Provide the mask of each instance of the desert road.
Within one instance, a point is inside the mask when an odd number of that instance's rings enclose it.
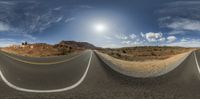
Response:
[[[170,72],[161,76],[152,78],[137,78],[125,76],[119,73],[114,71],[101,60],[95,52],[89,50],[81,53],[81,54],[70,57],[64,56],[59,57],[43,58],[31,58],[18,56],[4,53],[5,52],[0,52],[0,71],[1,76],[0,83],[0,99],[200,99],[200,68],[198,64],[200,64],[200,52],[194,52],[189,55],[179,66]]]

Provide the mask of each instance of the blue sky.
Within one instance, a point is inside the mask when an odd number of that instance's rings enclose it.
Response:
[[[138,46],[152,46],[159,45],[194,47],[200,47],[200,1],[168,0],[56,0],[52,1],[46,0],[0,0],[0,47],[7,46],[14,44],[19,44],[24,41],[33,42],[40,42],[54,44],[59,42],[62,40],[66,40],[85,41],[101,47],[115,47]],[[104,27],[102,30],[98,30],[98,26]]]

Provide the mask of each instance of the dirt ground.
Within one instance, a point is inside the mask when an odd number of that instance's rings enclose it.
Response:
[[[156,46],[145,46],[141,47],[133,47],[119,48],[113,49],[109,48],[103,49],[99,49],[98,51],[105,53],[109,55],[118,59],[129,61],[140,61],[153,60],[157,59],[155,60],[161,60],[169,58],[175,55],[179,54],[193,50],[195,49],[191,48],[176,47],[172,47],[162,46],[163,47]]]

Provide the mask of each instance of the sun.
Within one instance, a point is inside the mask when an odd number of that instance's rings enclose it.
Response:
[[[105,24],[99,23],[100,24],[96,24],[94,27],[95,31],[98,31],[96,32],[101,33],[105,31],[106,29],[106,25]]]

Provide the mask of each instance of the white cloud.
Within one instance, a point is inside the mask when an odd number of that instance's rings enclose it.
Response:
[[[145,35],[142,31],[140,34],[144,39]]]
[[[92,6],[88,5],[81,5],[80,8],[85,8],[89,9],[94,8]]]
[[[131,34],[130,37],[130,38],[134,40],[134,38],[135,40],[137,36],[135,34]]]
[[[174,30],[168,33],[169,34],[174,35],[178,34],[182,34],[186,33],[186,31],[178,30]]]
[[[56,22],[60,22],[63,18],[63,16],[61,16],[57,18]]]
[[[171,23],[167,24],[166,27],[177,30],[187,30],[196,31],[200,31],[200,21],[198,20],[193,20],[184,18],[180,18],[178,19],[177,19]]]
[[[200,40],[198,39],[190,39],[186,40],[186,39],[183,41],[177,42],[165,44],[165,46],[175,46],[188,47],[200,47]]]
[[[113,39],[109,36],[104,36],[105,39],[109,40]]]
[[[158,41],[163,42],[167,39],[165,37],[161,37],[163,38],[158,39]]]
[[[57,7],[52,10],[54,10],[58,11],[61,10],[62,7]]]
[[[175,36],[168,36],[167,39],[168,41],[166,42],[170,42],[168,43],[173,42],[177,39]]]
[[[157,12],[160,14],[158,15],[162,16],[162,17],[158,19],[160,27],[165,28],[171,29],[170,35],[171,34],[184,34],[194,32],[200,32],[200,15],[199,17],[200,11],[199,12],[200,6],[200,1],[174,1],[176,2],[172,2],[165,4],[165,6]]]
[[[32,33],[41,33],[51,27],[58,22],[64,21],[68,22],[74,20],[74,18],[69,18],[71,19],[66,20],[66,17],[68,17],[68,14],[63,15],[64,9],[62,8],[66,6],[63,6],[53,7],[46,5],[48,6],[42,6],[43,4],[44,3],[33,0],[27,1],[29,0],[16,1],[10,0],[12,1],[7,1],[3,0],[5,1],[0,1],[0,13],[1,11],[0,18],[0,31],[7,31],[10,33],[6,33],[2,35],[11,37],[11,34],[14,38],[15,36],[13,35],[21,35],[22,37],[26,37],[36,39],[30,36],[34,34]],[[65,9],[70,11],[78,8],[72,7],[69,9]],[[22,5],[24,6],[22,7],[18,7]],[[21,12],[17,11],[20,10]]]
[[[162,40],[163,40],[162,34],[163,35],[162,33],[158,33],[150,32],[145,34],[145,38],[150,42],[156,42]]]
[[[99,46],[100,46],[104,48],[118,48],[123,47],[119,44],[112,43],[110,42],[111,43],[96,45]]]
[[[115,41],[114,42],[119,44],[119,46],[124,47],[132,46],[151,45],[159,44],[159,45],[172,43],[176,41],[177,40],[176,36],[171,35],[169,36],[165,35],[164,36],[162,32],[154,32],[142,33],[141,31],[141,33],[137,35],[135,34],[131,34],[127,35],[122,33],[121,34],[117,34],[113,37],[114,36],[104,36],[105,39],[111,42],[111,41]]]
[[[4,1],[0,1],[0,4],[10,5],[14,5],[15,3],[16,2]]]
[[[183,42],[187,42],[188,40],[188,38],[183,38],[179,41]]]
[[[114,45],[112,44],[117,45],[119,45],[114,47],[127,47],[134,46],[138,46],[145,45],[143,44],[147,41],[143,40],[146,38],[141,38],[140,35],[132,34],[118,33],[117,33],[113,36],[109,35],[111,36],[103,36],[107,41],[108,43],[105,45]],[[105,46],[108,47],[112,47],[110,46]],[[104,44],[103,46],[105,47]]]
[[[65,20],[65,24],[66,23],[70,22],[76,19],[73,17],[70,18],[68,18]]]
[[[120,43],[125,44],[130,44],[132,42],[130,41],[123,41]]]
[[[17,42],[13,39],[8,39],[2,38],[4,39],[0,39],[0,47],[8,47],[8,46],[20,44],[21,43]]]
[[[23,34],[22,36],[29,39],[30,40],[36,40],[37,38],[29,34]]]
[[[166,4],[170,7],[178,7],[182,6],[183,8],[182,9],[186,8],[184,7],[190,7],[188,6],[192,7],[196,7],[197,5],[197,8],[200,3],[200,1],[176,1],[174,2],[173,2]]]
[[[127,40],[128,38],[125,34],[121,33],[120,34],[116,34],[115,37],[118,39],[123,40]]]
[[[159,21],[163,21],[171,19],[171,17],[169,16],[165,16],[167,17],[162,17],[157,20]]]
[[[120,46],[124,47],[128,47],[137,46],[141,46],[145,45],[143,41],[134,41],[126,40],[121,42],[122,45]]]
[[[9,30],[9,26],[5,24],[2,22],[0,22],[0,31],[8,31]]]

